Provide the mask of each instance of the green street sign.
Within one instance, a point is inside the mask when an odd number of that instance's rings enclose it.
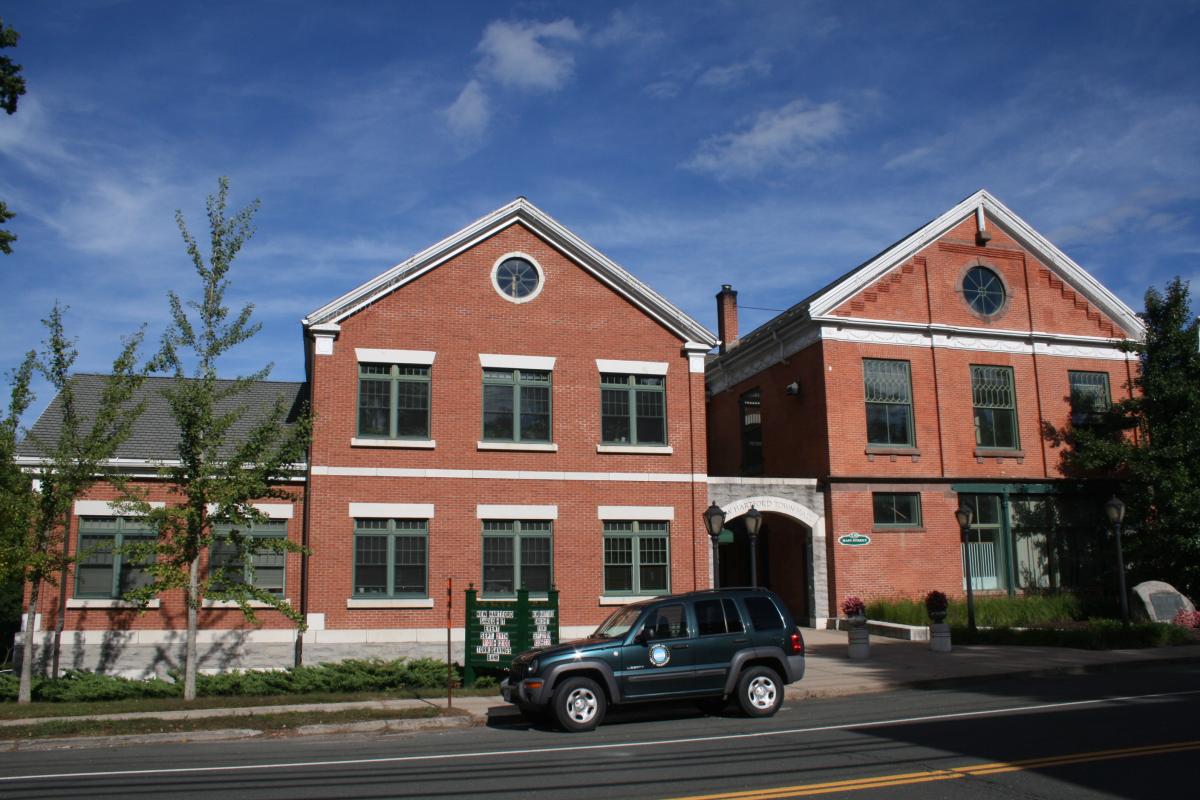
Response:
[[[844,535],[838,538],[838,543],[842,545],[851,546],[863,546],[868,545],[871,541],[870,536],[855,532]]]

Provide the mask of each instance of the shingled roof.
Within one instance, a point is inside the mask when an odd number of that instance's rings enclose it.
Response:
[[[138,420],[130,436],[117,450],[116,459],[137,461],[169,461],[178,459],[179,430],[171,416],[167,402],[161,391],[173,384],[174,378],[148,377],[130,402],[146,401],[145,410]],[[217,412],[223,413],[242,405],[248,410],[231,429],[227,442],[228,451],[259,422],[281,397],[290,409],[285,424],[293,426],[308,396],[308,384],[300,382],[256,381],[245,392],[218,403]],[[57,441],[62,421],[61,398],[57,395],[18,446],[17,457],[23,459],[37,459],[43,456],[34,440],[51,445]],[[85,428],[94,419],[100,403],[106,375],[80,373],[73,376],[71,380]],[[233,382],[219,379],[218,384],[227,387]]]

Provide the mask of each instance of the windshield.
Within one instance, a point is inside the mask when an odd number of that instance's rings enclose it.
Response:
[[[643,611],[642,607],[626,607],[614,612],[605,622],[600,625],[592,635],[592,638],[618,638],[627,634],[632,628]]]

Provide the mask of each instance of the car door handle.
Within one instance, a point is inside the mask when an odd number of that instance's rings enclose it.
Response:
[[[732,641],[737,644],[746,643],[750,640],[747,638],[736,638]]]
[[[675,650],[679,650],[688,649],[689,645],[687,644],[678,644],[672,646],[671,649]]]

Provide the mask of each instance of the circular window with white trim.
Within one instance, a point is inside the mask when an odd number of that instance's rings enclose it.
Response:
[[[983,316],[992,316],[998,313],[1003,307],[1007,298],[1005,285],[997,273],[985,266],[973,266],[963,276],[963,296],[972,310]]]
[[[544,275],[540,265],[529,256],[519,253],[512,253],[501,257],[494,266],[491,275],[494,288],[504,298],[515,303],[523,303],[534,299],[541,291],[544,285]]]

